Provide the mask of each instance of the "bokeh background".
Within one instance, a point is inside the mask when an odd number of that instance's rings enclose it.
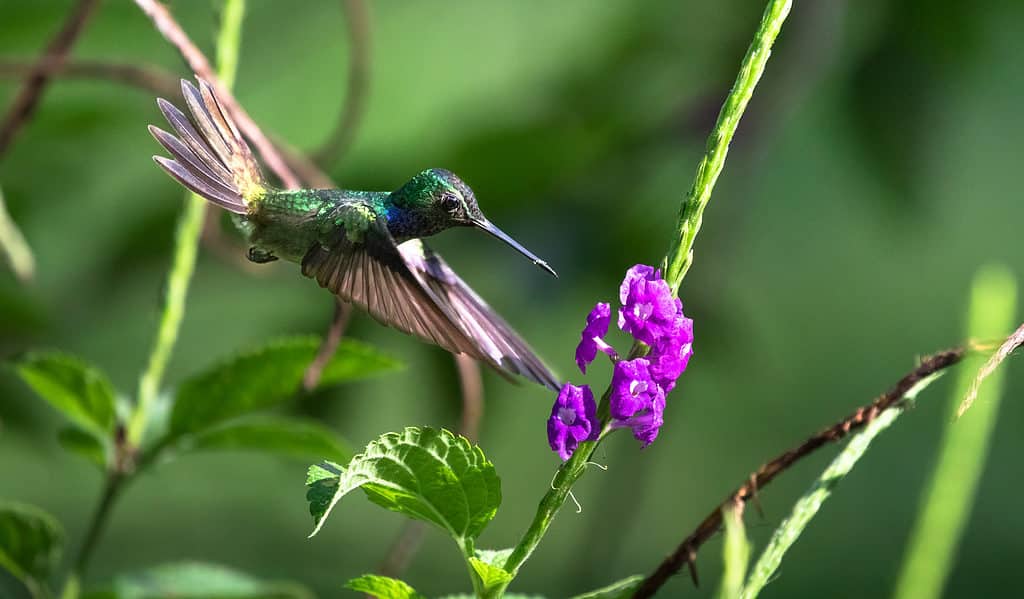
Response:
[[[614,436],[597,454],[609,471],[592,470],[575,490],[584,511],[565,509],[513,588],[558,598],[651,570],[710,509],[762,462],[889,387],[920,355],[961,342],[969,279],[983,263],[1003,263],[1021,278],[1021,170],[1024,4],[1016,1],[798,1],[737,136],[708,212],[681,296],[696,325],[696,356],[670,401],[661,438],[644,452],[625,434]],[[760,0],[518,2],[372,3],[372,82],[367,113],[353,147],[332,175],[349,188],[390,190],[426,166],[447,166],[471,183],[489,217],[553,264],[562,277],[554,281],[490,238],[469,230],[450,231],[435,240],[448,259],[561,373],[573,373],[572,350],[592,302],[611,299],[627,266],[660,260],[708,132],[764,7]],[[106,368],[121,390],[133,390],[151,343],[182,191],[149,160],[158,149],[144,125],[161,121],[151,95],[111,83],[61,80],[51,85],[35,117],[0,164],[0,179],[11,211],[37,254],[38,278],[29,287],[0,272],[0,352],[55,346]],[[94,558],[88,582],[101,583],[117,573],[188,558],[226,564],[267,578],[299,581],[326,597],[343,596],[342,582],[376,567],[404,520],[355,496],[342,503],[321,534],[310,540],[302,462],[242,453],[192,455],[152,471],[126,491]],[[890,593],[950,401],[948,380],[930,388],[913,412],[880,438],[790,552],[767,597],[878,596]],[[347,40],[339,1],[249,2],[236,95],[263,127],[302,148],[315,148],[334,124],[345,88]],[[331,299],[290,265],[270,265],[254,275],[203,249],[168,384],[224,356],[278,334],[322,332],[331,317]],[[401,373],[300,398],[292,409],[321,418],[359,447],[378,435],[408,425],[456,426],[460,400],[451,357],[357,316],[348,334],[382,347],[408,364]],[[987,596],[1019,586],[1017,564],[1024,555],[1024,513],[1020,509],[1024,370],[1011,363],[1007,393],[977,499],[947,590],[949,596]],[[0,497],[38,504],[62,520],[75,549],[101,484],[95,469],[56,445],[57,416],[6,370],[0,377]],[[502,476],[504,502],[479,545],[510,547],[524,529],[557,464],[543,432],[552,394],[485,373],[487,405],[480,442]],[[106,2],[77,46],[73,56],[154,63],[186,76],[178,57],[130,2]],[[33,58],[60,24],[70,2],[0,0],[0,56]],[[464,568],[450,540],[432,530],[404,578],[429,596],[468,589]],[[749,532],[759,546],[835,450],[830,448],[804,462],[760,495],[766,517],[748,513]],[[663,596],[709,596],[717,585],[721,540],[715,538],[700,555],[701,589],[680,575]],[[173,2],[173,10],[196,41],[211,53],[216,16],[209,2]],[[602,364],[583,380],[602,388],[610,370]],[[0,99],[6,106],[18,84],[4,79]]]

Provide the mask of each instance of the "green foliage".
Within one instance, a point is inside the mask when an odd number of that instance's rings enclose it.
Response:
[[[313,421],[290,418],[263,416],[236,420],[197,434],[186,443],[186,450],[256,450],[302,458],[329,459],[344,462],[351,457],[352,451],[333,431]]]
[[[490,596],[496,589],[503,588],[509,584],[513,579],[513,575],[505,570],[500,566],[491,564],[476,557],[469,557],[468,562],[477,578],[476,582],[478,588],[483,596]]]
[[[275,341],[255,350],[247,351],[186,380],[177,391],[170,419],[171,436],[203,431],[229,419],[272,407],[291,397],[299,387],[305,370],[314,359],[320,342],[316,337],[298,337]],[[343,340],[333,357],[323,370],[320,385],[324,386],[362,378],[398,368],[397,362],[367,345],[351,340]]]
[[[162,565],[134,574],[117,577],[109,589],[86,594],[85,599],[301,599],[312,599],[313,595],[308,590],[294,583],[268,582],[224,566],[197,562],[182,562]]]
[[[790,516],[774,531],[769,543],[752,569],[741,595],[744,599],[756,597],[776,572],[784,555],[797,539],[839,482],[849,473],[876,436],[891,425],[904,410],[900,405],[888,409],[866,425],[864,429],[852,438],[844,449],[827,467],[805,495],[800,498],[794,506]],[[941,376],[944,372],[937,372],[914,385],[903,397],[908,402],[912,402],[921,391]]]
[[[362,488],[370,500],[387,509],[435,524],[449,533],[466,553],[473,540],[493,517],[501,501],[500,482],[493,465],[486,459],[482,451],[467,440],[446,430],[410,427],[401,433],[387,433],[369,444],[363,453],[354,457],[345,468],[332,464],[311,466],[307,482],[311,487],[307,495],[316,526],[312,534],[317,534],[336,502],[356,488]],[[327,492],[334,488],[329,500],[325,501]]]
[[[110,461],[110,444],[102,441],[96,437],[76,427],[65,427],[58,432],[58,441],[65,450],[78,455],[97,466],[101,471],[106,469]]]
[[[901,599],[929,599],[941,596],[946,579],[955,566],[955,552],[969,517],[981,476],[984,471],[990,440],[995,427],[1003,386],[1004,368],[996,368],[981,388],[972,408],[959,419],[953,420],[957,407],[973,384],[977,371],[985,362],[984,356],[969,356],[961,366],[946,410],[949,415],[931,480],[921,500],[921,505],[908,546],[894,596]],[[1003,268],[989,268],[980,271],[973,280],[967,327],[967,338],[989,339],[1001,337],[1014,326],[1017,290],[1012,274]]]
[[[50,515],[33,506],[8,502],[0,503],[0,568],[4,568],[34,592],[45,585],[45,581],[58,564],[64,543],[64,533],[58,522]]]
[[[643,575],[634,575],[598,589],[574,596],[570,599],[628,599],[644,579]],[[504,597],[508,598],[509,594]]]
[[[72,355],[54,351],[39,351],[26,354],[15,362],[15,369],[22,379],[43,399],[49,403],[73,423],[98,438],[104,440],[109,439],[115,424],[115,393],[112,385],[103,372]]]
[[[740,597],[749,560],[751,548],[747,538],[741,512],[731,507],[722,510],[722,519],[725,531],[725,540],[723,548],[723,561],[724,565],[722,581],[718,594],[719,599],[732,599]]]
[[[424,595],[417,592],[409,585],[403,581],[385,576],[367,574],[350,580],[345,584],[346,588],[373,596],[379,599],[426,599]]]

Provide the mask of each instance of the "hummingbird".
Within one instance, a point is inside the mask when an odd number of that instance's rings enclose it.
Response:
[[[176,134],[149,125],[150,132],[172,157],[154,156],[155,163],[186,188],[231,213],[235,223],[250,245],[247,256],[252,262],[265,263],[281,259],[300,264],[302,273],[346,302],[358,305],[379,322],[439,346],[455,354],[465,354],[485,363],[510,380],[515,374],[557,391],[561,384],[524,340],[421,239],[454,227],[474,227],[495,236],[556,278],[558,274],[547,264],[484,217],[471,188],[452,172],[437,167],[420,172],[394,191],[359,191],[339,189],[278,190],[267,183],[253,154],[210,84],[197,76],[198,86],[182,79],[182,92],[192,119],[162,97],[156,103]]]

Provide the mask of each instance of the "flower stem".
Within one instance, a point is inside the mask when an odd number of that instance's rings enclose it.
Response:
[[[695,180],[681,207],[678,233],[673,240],[665,260],[665,279],[675,293],[692,262],[692,247],[715,182],[723,167],[729,144],[770,55],[770,50],[790,9],[791,0],[770,0],[765,10],[761,23],[743,60],[737,79],[722,108],[715,126],[708,140],[706,153],[698,166]],[[514,576],[538,545],[558,511],[564,503],[572,487],[583,474],[600,440],[580,444],[573,456],[561,465],[549,490],[541,500],[532,523],[506,561],[505,569]],[[598,415],[602,422],[607,422],[609,392],[606,391],[598,407]],[[647,350],[642,344],[636,344],[630,354],[633,358]]]
[[[189,193],[176,231],[174,255],[167,279],[164,304],[156,339],[145,370],[140,378],[137,402],[127,427],[127,441],[132,448],[139,446],[169,358],[176,342],[185,310],[186,298],[191,278],[194,272],[199,242],[206,210],[206,201],[198,195]],[[244,14],[245,0],[225,0],[217,44],[218,77],[226,87],[232,88],[236,72],[241,35],[241,26]]]
[[[744,58],[734,85],[721,109],[713,130],[708,138],[706,152],[698,166],[693,184],[682,204],[679,216],[679,229],[672,241],[664,263],[666,280],[673,291],[677,291],[691,264],[693,244],[702,222],[702,217],[718,177],[724,166],[728,148],[743,113],[764,70],[771,52],[771,48],[790,10],[792,0],[770,0],[764,12],[760,25]]]

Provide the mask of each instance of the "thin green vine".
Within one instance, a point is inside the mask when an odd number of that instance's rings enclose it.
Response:
[[[717,178],[723,168],[729,145],[742,115],[765,68],[773,44],[790,10],[792,0],[769,0],[759,27],[743,60],[735,83],[724,103],[715,126],[708,139],[706,152],[698,167],[692,187],[682,203],[679,218],[679,227],[664,261],[665,278],[675,294],[692,261],[692,247]],[[583,475],[600,440],[581,443],[572,457],[560,467],[549,490],[541,500],[533,521],[505,563],[505,569],[514,576],[536,548],[557,512],[562,507],[573,485]],[[599,416],[606,420],[608,412],[608,392],[605,392],[598,409]],[[644,352],[643,346],[638,346],[630,353],[634,356]]]
[[[195,267],[199,241],[203,226],[207,202],[196,194],[188,193],[175,235],[174,253],[166,284],[166,293],[156,339],[145,370],[140,378],[136,405],[127,426],[127,441],[132,448],[139,446],[168,361],[175,345],[184,315],[187,293]],[[245,8],[245,0],[225,0],[220,29],[217,40],[217,76],[228,90],[233,86],[236,75],[241,38],[241,29]]]

